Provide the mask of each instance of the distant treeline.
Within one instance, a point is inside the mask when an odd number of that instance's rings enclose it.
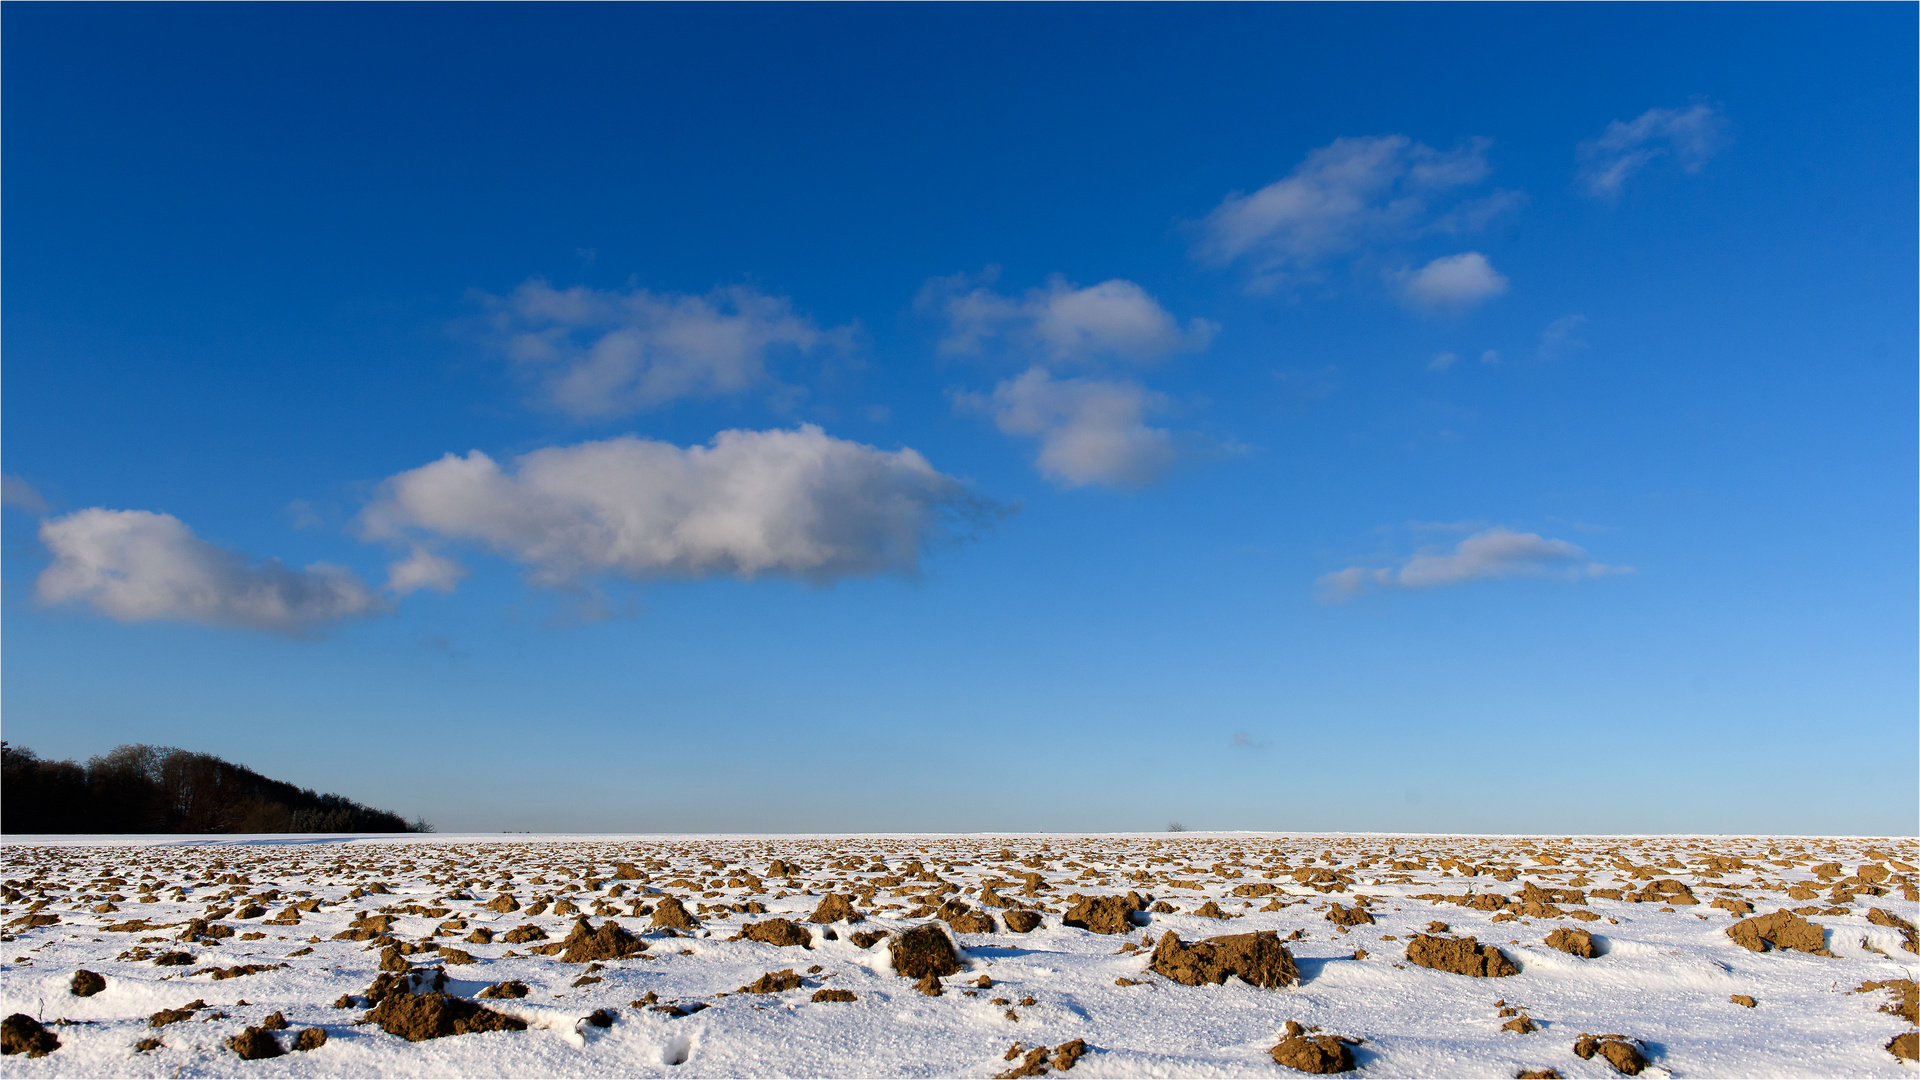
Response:
[[[411,823],[391,812],[367,807],[343,796],[317,793],[269,778],[214,756],[167,747],[124,745],[85,763],[41,760],[32,750],[0,743],[0,833],[198,833],[427,832],[433,828],[421,819]]]

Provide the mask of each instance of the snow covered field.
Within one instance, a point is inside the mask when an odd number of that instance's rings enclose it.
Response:
[[[1361,1076],[1512,1076],[1538,1069],[1569,1077],[1618,1075],[1607,1054],[1575,1055],[1581,1035],[1617,1035],[1646,1060],[1646,1076],[1897,1076],[1914,1069],[1886,1047],[1914,1027],[1907,988],[1857,989],[1914,977],[1920,848],[1912,839],[1753,837],[1480,837],[1183,833],[1179,834],[894,836],[559,836],[15,838],[6,845],[0,1012],[37,1018],[60,1046],[42,1057],[0,1057],[5,1076],[990,1076],[1014,1070],[1072,1076],[1300,1076],[1272,1055],[1291,1021],[1305,1028],[1292,1060],[1347,1053]],[[928,923],[952,933],[959,969],[932,979],[896,971],[894,937]],[[1227,970],[1273,972],[1283,943],[1297,980],[1263,988],[1231,975],[1189,986],[1198,939],[1273,931],[1220,948]],[[243,1060],[229,1042],[278,1012],[288,1024],[241,1043],[277,1056]],[[465,1016],[460,1027],[503,1028],[410,1041]],[[902,945],[901,968],[940,961]],[[1451,969],[1466,964],[1513,974],[1474,976]],[[1449,942],[1469,935],[1499,954]]]

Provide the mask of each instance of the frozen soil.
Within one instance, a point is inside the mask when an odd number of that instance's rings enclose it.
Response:
[[[1047,835],[962,836],[17,838],[0,849],[0,1015],[43,1029],[58,1048],[3,1057],[5,1076],[996,1076],[1029,1065],[1075,1076],[1284,1076],[1336,1064],[1372,1076],[1618,1076],[1604,1043],[1613,1038],[1644,1058],[1643,1076],[1898,1076],[1913,1068],[1887,1048],[1911,1048],[1920,848],[1912,839],[1752,837],[1516,837],[1248,834]],[[1409,961],[1441,936],[1496,950],[1518,970],[1493,979]],[[959,950],[930,969],[909,945],[937,936]],[[1177,955],[1200,972],[1191,985],[1164,974]]]

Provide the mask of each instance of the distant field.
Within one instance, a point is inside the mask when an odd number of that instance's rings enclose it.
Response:
[[[45,1024],[7,1020],[7,1049],[58,1048],[4,1058],[8,1076],[1284,1076],[1348,1066],[1367,1076],[1616,1076],[1622,1068],[1651,1076],[1901,1076],[1914,1046],[1920,847],[1913,839],[1757,837],[1517,837],[1170,833],[1113,835],[741,836],[101,837],[7,842],[0,1010]]]

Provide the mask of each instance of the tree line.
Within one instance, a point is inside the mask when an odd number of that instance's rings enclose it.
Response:
[[[31,750],[0,742],[0,833],[226,833],[431,832],[433,827],[420,818],[410,823],[397,814],[363,805],[338,794],[322,794],[269,778],[215,756],[168,747],[123,745],[82,765],[70,760],[43,760]]]

